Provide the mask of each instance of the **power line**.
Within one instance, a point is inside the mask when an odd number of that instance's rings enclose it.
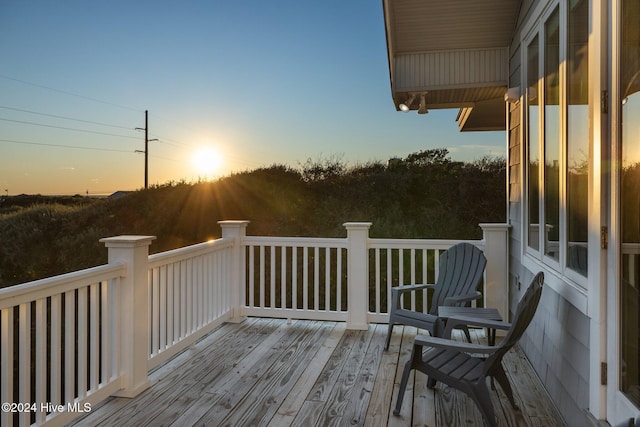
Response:
[[[131,127],[128,127],[110,124],[103,123],[92,121],[74,118],[45,113],[28,110],[16,108],[5,106],[0,106],[1,109],[4,109],[21,112],[43,116],[57,118],[85,123],[92,124],[122,129],[131,130]]]
[[[9,140],[5,139],[0,139],[0,142],[17,144],[30,145],[43,146],[59,148],[74,149],[78,149],[96,151],[114,152],[127,153],[135,153],[135,151],[129,150],[112,149],[93,147],[88,147],[67,145],[59,144],[43,143],[28,141]],[[162,156],[150,155],[150,157],[175,162],[179,162],[179,160]]]
[[[36,87],[64,94],[70,96],[81,98],[95,102],[120,108],[136,112],[140,112],[145,111],[140,109],[95,98],[55,88],[37,83],[31,82],[5,75],[0,74],[0,78],[21,83],[27,85]],[[156,114],[151,114],[151,115],[160,119],[165,123],[170,122],[177,126],[193,131],[197,129],[180,122],[160,116]],[[186,144],[180,141],[172,140],[168,138],[162,138],[176,143],[191,146],[190,144]],[[119,127],[118,126],[99,123],[94,123],[102,125]],[[63,117],[59,117],[72,120],[83,121],[78,119],[74,119]],[[32,112],[28,110],[23,110],[30,113],[41,114],[36,112]],[[50,115],[54,118],[59,116]],[[92,123],[94,122],[87,121],[87,123]],[[7,107],[0,107],[1,108],[9,108]],[[15,109],[18,111],[23,111],[21,110]]]
[[[81,119],[46,113],[6,106],[0,106],[0,109],[4,109],[14,111],[21,112],[48,117],[57,118],[84,123],[92,124],[109,127],[127,130],[131,130],[131,127],[117,125]],[[158,138],[158,142],[179,148],[192,147],[192,145],[158,135],[149,133],[149,136],[153,136]],[[44,124],[31,122],[0,118],[0,120],[11,121],[19,123],[30,124],[41,126],[54,127],[53,125]],[[59,127],[57,128],[68,130],[74,130],[86,132],[93,132],[95,131],[82,130],[63,127]],[[122,136],[124,135],[106,134],[104,135],[117,136]],[[137,139],[136,137],[128,136],[123,136],[128,138]]]
[[[170,145],[175,147],[184,148],[193,148],[193,145],[179,141],[172,139],[164,137],[160,135],[149,133],[149,136],[153,136],[157,138],[158,138],[159,142]]]
[[[94,131],[82,129],[73,128],[51,125],[40,123],[18,120],[4,118],[0,118],[0,120],[10,122],[23,124],[27,124],[37,126],[52,128],[66,130],[81,132],[103,135],[110,136],[133,139],[138,139],[137,137],[125,135],[121,135],[103,132],[98,131]]]
[[[105,148],[91,147],[76,146],[59,144],[43,143],[27,141],[10,140],[4,139],[0,139],[0,142],[28,145],[44,146],[61,148],[74,149],[78,149],[96,151],[118,152],[125,153],[132,153],[135,151],[129,150],[109,149]]]
[[[174,120],[165,118],[166,117],[159,116],[156,114],[152,114],[152,116],[156,117],[162,121],[165,122],[172,122],[173,124],[183,128],[184,129],[191,131],[197,131],[197,129],[182,123],[180,123]]]
[[[81,129],[77,129],[24,121],[2,118],[0,120],[6,121],[33,125],[60,129],[77,131],[97,134],[111,136],[133,139],[137,139],[137,137],[100,132]],[[4,142],[21,144],[38,145],[67,148],[93,149],[97,150],[106,151],[124,152],[129,153],[133,151],[122,150],[104,149],[86,147],[82,147],[62,145],[30,142],[26,141],[8,140],[2,139],[0,142]],[[79,119],[77,119],[42,113],[8,107],[0,106],[2,108],[53,117],[83,122],[126,129],[130,129],[131,128],[95,122]],[[153,155],[149,157],[160,159],[177,162],[178,160],[166,157]],[[155,139],[151,140],[181,148],[178,145]]]
[[[149,155],[150,158],[160,159],[175,162],[180,162],[180,160],[170,158],[161,156],[153,155]]]
[[[43,89],[79,98],[136,112],[142,112],[143,110],[79,94],[24,80],[5,75],[0,74],[0,78]],[[28,110],[19,109],[11,107],[0,106],[0,108],[45,116],[70,120],[103,126],[125,129],[131,129],[127,127],[56,115]],[[138,139],[134,136],[120,135],[102,132],[71,128],[24,121],[5,119],[0,118],[1,120],[52,128],[110,136],[133,139]],[[159,142],[179,148],[194,148],[194,145],[159,135],[153,134],[148,134],[157,138]],[[87,147],[78,147],[49,144],[45,144],[5,140],[0,140],[3,142],[8,142],[32,144],[36,145],[57,146],[67,148],[91,149]],[[194,130],[193,127],[153,114],[154,117],[158,117],[165,123],[170,122],[185,129]],[[244,159],[240,162],[250,166]],[[98,150],[111,151],[107,149],[95,149]],[[177,161],[176,160],[165,158],[167,160]],[[129,152],[122,149],[121,152]]]
[[[136,112],[141,112],[142,110],[119,104],[94,98],[36,83],[31,82],[0,74],[0,78],[18,82],[23,84],[41,88],[59,93],[84,99],[103,104],[125,109]],[[129,129],[130,128],[120,126],[101,123],[66,117],[13,108],[0,106],[2,108],[18,111],[71,120],[88,123],[125,129]],[[193,148],[193,145],[161,136],[148,134],[162,140],[169,145],[167,141],[173,142],[178,147],[186,147]],[[154,114],[153,116],[158,117],[164,122],[172,122],[173,124],[189,130],[194,130],[192,127],[179,123],[174,120],[168,120]],[[110,135],[114,137],[119,135]],[[136,137],[128,137],[132,139]]]
[[[116,107],[126,109],[131,111],[140,112],[141,110],[126,106],[102,100],[66,91],[35,83],[23,80],[0,74],[0,78],[4,79],[18,82],[24,84],[49,90],[67,95],[76,97],[107,105],[115,106]]]

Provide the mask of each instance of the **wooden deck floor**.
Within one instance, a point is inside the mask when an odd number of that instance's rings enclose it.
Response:
[[[288,426],[483,426],[481,416],[474,403],[463,394],[440,384],[433,390],[426,389],[426,377],[420,373],[413,375],[407,391],[401,416],[391,415],[403,366],[408,357],[416,329],[396,327],[389,351],[383,352],[386,325],[371,325],[367,331],[347,331],[344,323],[293,320],[290,324],[285,320],[251,318],[240,324],[226,324],[199,341],[196,345],[157,368],[150,375],[152,386],[134,399],[110,398],[86,416],[76,421],[76,425],[133,426]],[[492,394],[500,426],[550,426],[563,425],[560,417],[546,395],[530,366],[519,350],[510,351],[505,362],[521,409],[514,412],[499,388]],[[472,331],[476,340],[484,340],[483,331]]]

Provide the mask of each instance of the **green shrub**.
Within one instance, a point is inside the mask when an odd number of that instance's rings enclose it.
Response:
[[[348,167],[338,157],[315,161],[309,160],[298,169],[278,164],[232,175],[214,182],[172,183],[134,192],[118,199],[93,199],[75,196],[67,198],[48,198],[40,196],[4,197],[0,209],[0,287],[11,285],[106,263],[107,252],[98,239],[121,234],[157,235],[150,252],[159,252],[220,237],[219,220],[250,219],[248,233],[254,235],[344,237],[346,233],[342,224],[351,221],[368,221],[373,223],[371,233],[372,237],[476,239],[481,237],[480,222],[502,222],[506,221],[505,176],[506,168],[504,158],[487,158],[468,163],[450,161],[446,148],[412,153],[387,165],[377,161]]]

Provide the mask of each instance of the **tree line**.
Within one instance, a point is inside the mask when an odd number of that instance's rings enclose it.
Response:
[[[134,192],[118,199],[56,198],[39,197],[27,206],[22,198],[4,198],[0,206],[0,287],[21,283],[106,263],[107,251],[98,239],[121,234],[157,235],[150,249],[154,253],[200,242],[220,236],[219,220],[245,219],[250,221],[247,233],[252,235],[330,237],[344,237],[346,232],[342,224],[351,221],[373,222],[370,236],[384,238],[423,238],[478,239],[482,234],[477,224],[484,222],[504,222],[506,215],[505,183],[506,167],[504,158],[487,157],[473,162],[451,161],[447,149],[430,149],[386,162],[373,162],[350,166],[338,158],[308,160],[297,167],[276,164],[230,175],[212,182],[173,182]]]

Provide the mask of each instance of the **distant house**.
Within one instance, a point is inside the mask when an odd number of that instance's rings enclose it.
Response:
[[[132,191],[117,191],[108,196],[111,199],[118,199],[132,193]]]
[[[450,0],[446,1],[404,0],[383,0],[392,96],[396,109],[424,113],[436,108],[460,108],[457,120],[460,131],[506,130],[508,170],[507,200],[510,229],[510,298],[512,311],[530,279],[538,270],[545,273],[546,284],[540,309],[521,346],[569,425],[585,425],[584,420],[606,420],[613,425],[640,413],[640,158],[640,0]]]

